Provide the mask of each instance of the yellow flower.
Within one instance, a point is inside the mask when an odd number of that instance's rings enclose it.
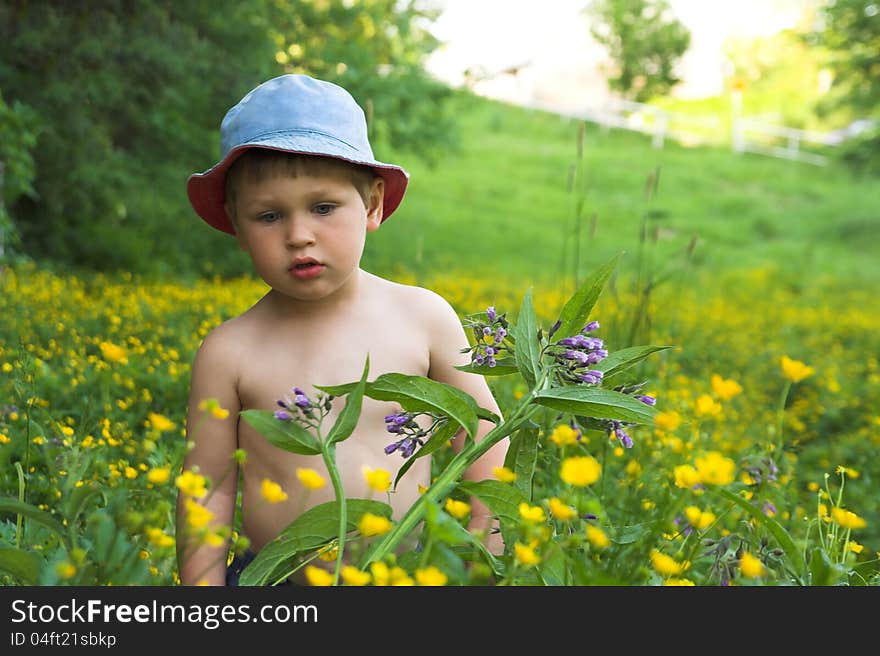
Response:
[[[577,516],[576,510],[572,507],[566,504],[556,497],[549,498],[550,511],[553,517],[561,521],[567,521]]]
[[[283,490],[279,484],[274,482],[267,478],[263,478],[261,485],[261,493],[263,498],[270,503],[279,503],[288,499],[288,495]]]
[[[73,564],[66,560],[59,562],[56,566],[56,572],[60,578],[65,579],[69,579],[74,576],[76,572],[76,568]]]
[[[435,566],[428,566],[430,567],[417,569],[414,574],[415,575],[415,579],[419,586],[445,586],[448,580],[447,574],[445,574]]]
[[[470,505],[464,502],[450,498],[448,498],[445,504],[445,508],[447,512],[458,519],[463,519],[470,513]]]
[[[601,466],[597,460],[591,456],[573,456],[565,459],[562,463],[560,471],[560,476],[563,481],[571,485],[579,487],[587,486],[599,480],[601,473]]]
[[[726,485],[734,481],[735,475],[735,462],[731,459],[725,457],[720,453],[716,451],[712,451],[701,457],[695,458],[695,466],[701,482],[714,485]]]
[[[660,429],[669,432],[676,430],[681,425],[682,421],[681,415],[677,412],[673,410],[668,411],[662,411],[655,414],[654,419],[655,426]]]
[[[338,546],[334,546],[329,548],[326,548],[319,553],[319,558],[324,561],[331,562],[336,560],[338,553]]]
[[[13,370],[13,366],[9,363],[8,362],[4,362],[2,366],[2,370],[4,373],[8,373],[12,371]]]
[[[864,546],[853,540],[852,540],[847,543],[846,549],[854,553],[859,554],[863,552]]]
[[[210,398],[212,399],[206,399],[201,401],[198,406],[199,410],[203,412],[209,412],[211,416],[217,419],[222,420],[226,419],[229,415],[229,411],[221,407],[217,399]]]
[[[792,359],[785,355],[781,356],[781,366],[784,377],[795,384],[815,373],[815,369],[800,361]]]
[[[592,525],[587,525],[586,530],[586,538],[593,546],[599,549],[607,548],[610,544],[610,541],[606,534],[602,529]]]
[[[700,478],[698,472],[692,465],[687,464],[685,465],[674,466],[675,486],[681,488],[691,488],[700,483]]]
[[[569,424],[559,424],[554,429],[549,437],[550,440],[559,447],[575,444],[577,441],[578,434]]]
[[[848,467],[842,465],[838,465],[834,471],[839,475],[845,475],[851,478],[858,478],[860,474],[858,471]]]
[[[726,401],[738,395],[742,392],[742,388],[740,384],[733,380],[725,379],[716,373],[711,376],[711,385],[714,392],[722,401]]]
[[[698,530],[702,530],[708,527],[715,521],[716,517],[713,513],[706,511],[701,511],[697,506],[689,506],[684,509],[685,515],[690,525]]]
[[[387,564],[381,561],[375,561],[370,564],[370,570],[372,577],[374,586],[385,586],[389,585],[390,579],[390,572]]]
[[[839,507],[833,507],[831,510],[831,515],[834,522],[846,529],[858,529],[866,527],[866,521],[854,513]]]
[[[349,565],[341,567],[340,573],[340,577],[345,584],[351,586],[364,586],[368,585],[371,579],[371,574],[362,571],[356,567]]]
[[[415,581],[410,577],[404,569],[398,566],[394,566],[390,572],[390,585],[398,587],[410,587],[415,585]]]
[[[123,364],[127,364],[127,353],[123,348],[108,341],[103,341],[98,344],[102,354],[102,355],[106,360]]]
[[[758,578],[764,574],[764,565],[760,559],[747,552],[742,554],[739,565],[742,574],[748,578]]]
[[[668,577],[676,576],[680,574],[687,568],[686,564],[679,563],[671,557],[661,552],[656,549],[652,549],[650,556],[652,564],[655,570],[663,576]]]
[[[319,567],[309,565],[305,567],[305,574],[307,582],[312,586],[321,587],[331,586],[333,583],[333,575],[329,572]]]
[[[669,578],[664,581],[663,586],[696,586],[693,582],[687,579],[681,578]]]
[[[696,399],[696,412],[697,416],[718,416],[722,410],[722,406],[709,395],[707,394],[703,394]]]
[[[493,473],[497,480],[507,483],[512,482],[517,478],[517,474],[506,467],[496,467],[493,469]]]
[[[516,562],[527,567],[537,565],[540,561],[540,557],[531,546],[525,545],[517,541],[514,545],[514,553]]]
[[[162,529],[153,527],[148,527],[145,532],[151,544],[160,547],[169,547],[174,545],[174,538],[166,534]]]
[[[542,507],[538,506],[531,506],[526,502],[521,502],[518,508],[520,516],[525,520],[531,522],[541,522],[545,521],[546,517],[545,513]]]
[[[166,432],[171,430],[177,425],[166,417],[158,413],[150,412],[148,415],[148,422],[153,429],[162,432]]]
[[[296,474],[299,480],[304,487],[314,490],[322,488],[326,482],[324,478],[315,470],[310,468],[296,468]]]
[[[189,498],[185,499],[185,505],[187,512],[187,521],[192,528],[199,529],[205,527],[213,519],[214,514],[205,507]]]
[[[138,473],[136,469],[130,466],[126,466],[124,471],[125,477],[129,479],[133,479],[137,477]]]
[[[205,477],[188,470],[175,478],[175,484],[181,492],[188,496],[199,498],[203,496],[207,493]]]
[[[2,433],[0,433],[0,444],[8,444],[12,441],[11,440],[8,436]]]
[[[382,469],[373,469],[365,465],[362,469],[364,477],[369,487],[378,492],[385,492],[390,488],[391,482],[391,477],[390,472]]]
[[[386,533],[392,529],[392,522],[387,518],[367,512],[362,517],[358,525],[361,534],[367,537],[378,536]]]

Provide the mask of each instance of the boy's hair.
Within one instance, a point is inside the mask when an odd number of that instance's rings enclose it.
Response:
[[[235,205],[237,193],[244,181],[254,183],[275,177],[289,176],[294,178],[305,175],[317,175],[342,172],[347,176],[364,201],[365,206],[369,207],[369,198],[373,183],[378,174],[372,168],[347,162],[339,159],[267,149],[254,148],[246,151],[230,166],[225,178],[225,206],[231,220],[236,222]]]

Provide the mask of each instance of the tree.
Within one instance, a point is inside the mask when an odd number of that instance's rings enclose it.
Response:
[[[608,83],[611,89],[618,91],[627,99],[644,102],[654,97],[668,93],[680,80],[675,74],[674,68],[678,60],[687,50],[690,44],[690,33],[684,25],[671,15],[671,10],[667,0],[594,0],[585,9],[592,22],[590,32],[594,39],[606,48],[613,63],[613,70],[609,71]]]
[[[844,152],[844,158],[863,171],[880,173],[880,8],[874,0],[831,0],[825,3],[820,12],[820,27],[809,36],[810,41],[822,45],[830,52],[829,65],[834,75],[829,100],[819,109],[826,112],[838,111],[843,107],[853,119],[868,117],[873,120],[873,128],[867,130],[847,146]]]

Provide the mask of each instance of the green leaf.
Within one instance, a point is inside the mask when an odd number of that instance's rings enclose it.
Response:
[[[846,575],[846,569],[839,564],[832,562],[827,553],[820,547],[814,547],[811,553],[809,564],[810,580],[810,586],[830,586],[837,585]]]
[[[621,254],[618,254],[604,265],[589,275],[581,286],[566,303],[559,317],[561,324],[556,334],[561,338],[572,336],[580,332],[588,322],[590,314],[613,271]]]
[[[430,412],[448,416],[465,429],[469,436],[475,436],[479,419],[479,408],[475,400],[469,395],[453,386],[424,377],[397,373],[381,374],[376,380],[366,385],[365,395],[377,400],[398,402],[404,410],[410,412]]]
[[[252,409],[240,412],[242,418],[271,443],[277,447],[290,452],[305,455],[316,455],[321,453],[320,446],[316,438],[303,427],[294,421],[281,421],[276,419],[272,411]]]
[[[367,356],[361,378],[346,397],[345,404],[327,437],[327,444],[333,444],[343,441],[351,435],[355,428],[360,417],[366,381],[369,370],[369,356]]]
[[[480,374],[486,376],[502,376],[516,373],[518,370],[515,358],[506,357],[496,360],[496,364],[493,368],[485,364],[481,365],[472,364],[456,366],[456,369],[466,372]]]
[[[64,526],[49,513],[41,510],[32,505],[23,502],[11,497],[0,497],[0,513],[6,512],[11,513],[20,514],[43,525],[56,533],[66,543],[66,531]]]
[[[776,520],[769,516],[737,494],[721,487],[714,487],[715,491],[748,512],[752,517],[767,528],[777,541],[785,553],[791,565],[791,572],[801,585],[805,585],[806,566],[800,551],[795,545],[790,535]]]
[[[7,573],[24,585],[35,585],[38,577],[42,560],[38,554],[20,549],[12,548],[0,547],[0,570]]]
[[[612,352],[605,358],[595,365],[591,365],[592,369],[603,371],[605,380],[645,359],[650,355],[656,352],[672,348],[672,346],[635,346]]]
[[[516,337],[514,352],[516,364],[526,383],[529,387],[533,387],[537,379],[541,367],[540,358],[540,346],[537,334],[537,322],[532,301],[532,293],[530,288],[524,296],[521,308],[515,324],[511,326],[511,332]]]
[[[255,586],[273,583],[279,577],[287,574],[294,565],[297,557],[313,551],[327,544],[338,536],[339,510],[336,500],[311,507],[287,526],[279,535],[264,546],[253,561],[242,571],[240,578],[240,586]],[[364,514],[368,512],[373,514],[391,518],[391,507],[382,502],[364,499],[346,499],[347,530],[354,530]]]
[[[494,480],[484,480],[479,482],[469,481],[461,481],[457,487],[463,492],[479,499],[499,520],[505,543],[512,544],[515,537],[514,532],[519,522],[519,504],[528,501],[513,485]]]
[[[547,557],[538,565],[537,570],[542,580],[546,586],[562,586],[566,585],[567,560],[563,548],[557,546],[552,549]]]
[[[531,425],[519,430],[515,435],[511,437],[510,444],[505,460],[505,466],[516,474],[513,484],[527,500],[532,498],[532,482],[537,461],[538,426],[533,423]]]
[[[552,388],[538,392],[535,397],[536,403],[567,413],[600,419],[607,419],[635,423],[651,423],[656,412],[654,408],[628,395],[609,390],[584,385],[582,386],[569,386]]]

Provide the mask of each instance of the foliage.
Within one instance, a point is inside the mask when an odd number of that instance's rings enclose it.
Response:
[[[34,113],[25,105],[16,101],[9,107],[0,93],[0,259],[8,257],[6,250],[17,245],[18,239],[16,228],[6,207],[24,195],[31,196],[35,193],[32,184],[35,172],[32,152],[35,146],[39,130]]]
[[[675,64],[690,46],[690,34],[686,27],[671,14],[671,9],[667,0],[595,0],[587,6],[587,11],[593,22],[590,30],[593,37],[606,48],[614,66],[608,81],[610,88],[620,92],[627,99],[644,102],[656,96],[663,96],[680,81],[675,72]]]
[[[866,0],[835,0],[823,4],[820,13],[821,19],[820,28],[808,36],[808,41],[819,43],[830,52],[829,64],[834,74],[832,85],[833,93],[820,110],[827,112],[844,107],[854,119],[867,117],[874,120],[874,127],[856,138],[845,151],[842,157],[858,170],[874,175],[880,174],[880,53],[880,14],[876,3]]]
[[[96,269],[234,274],[244,271],[247,259],[237,253],[206,263],[204,253],[221,251],[229,240],[197,220],[183,192],[187,174],[208,168],[217,160],[220,119],[251,87],[286,70],[303,70],[345,83],[370,110],[375,140],[427,156],[454,132],[444,106],[445,92],[418,69],[423,57],[436,45],[423,25],[432,15],[411,2],[402,7],[392,1],[332,2],[289,2],[281,0],[220,0],[211,3],[98,0],[87,3],[13,1],[0,4],[0,86],[10,107],[28,108],[41,127],[35,147],[30,149],[34,161],[33,194],[20,195],[8,208],[20,233],[23,250],[32,257]]]

